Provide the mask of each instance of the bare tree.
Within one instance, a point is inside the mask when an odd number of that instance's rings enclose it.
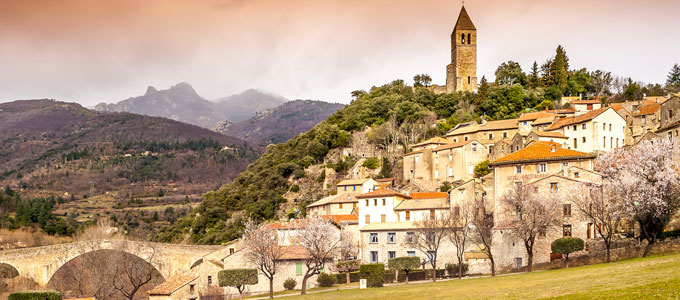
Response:
[[[113,287],[129,300],[133,300],[142,287],[143,287],[153,280],[157,272],[153,266],[150,263],[154,260],[156,251],[154,247],[150,247],[151,251],[151,254],[148,260],[149,263],[144,264],[137,261],[128,259],[123,253],[115,253],[113,257],[115,262],[115,270],[113,280]]]
[[[448,236],[451,242],[456,248],[456,255],[458,263],[458,278],[462,279],[462,274],[464,258],[464,254],[469,246],[471,237],[473,216],[473,208],[471,202],[463,201],[454,206],[453,213],[449,215],[450,217],[448,226],[450,230],[450,234]]]
[[[495,276],[495,261],[492,253],[493,237],[493,233],[494,221],[492,212],[487,212],[486,208],[485,197],[486,193],[484,191],[479,199],[475,199],[474,210],[475,212],[472,220],[473,230],[473,242],[477,244],[479,248],[483,249],[490,261],[491,267],[491,272],[492,276]]]
[[[338,249],[340,254],[340,260],[347,260],[354,259],[359,252],[359,248],[358,244],[355,240],[352,233],[346,229],[341,232],[341,237],[338,245]]]
[[[536,237],[542,232],[546,232],[559,221],[560,215],[559,202],[554,194],[550,194],[546,197],[540,197],[536,194],[529,191],[529,188],[517,185],[502,197],[501,202],[506,204],[507,207],[514,216],[510,221],[508,225],[512,234],[523,241],[528,257],[528,272],[532,271],[534,248]]]
[[[392,165],[402,156],[403,152],[399,151],[400,147],[404,140],[404,135],[397,125],[396,115],[392,115],[389,120],[372,132],[371,139],[377,146],[383,150]]]
[[[279,268],[280,260],[284,254],[286,248],[280,245],[278,238],[277,230],[266,224],[258,224],[251,220],[245,223],[245,229],[243,235],[243,243],[245,254],[245,259],[249,262],[257,266],[259,270],[269,281],[269,297],[273,300],[273,285],[274,277]]]
[[[306,290],[307,280],[314,275],[319,274],[327,262],[332,261],[338,250],[338,246],[340,242],[340,235],[336,226],[329,221],[317,217],[300,222],[295,237],[296,244],[301,247],[306,251],[306,255],[305,262],[307,269],[303,277],[301,290],[301,294],[306,294]]]
[[[603,240],[607,251],[606,258],[606,262],[610,262],[610,254],[611,246],[615,233],[624,219],[627,218],[627,209],[624,202],[618,197],[612,193],[609,186],[613,182],[604,176],[602,184],[581,184],[573,186],[563,194],[570,202],[574,204],[583,216],[591,221],[598,234]]]
[[[435,214],[429,217],[415,222],[416,229],[415,229],[413,238],[407,241],[410,247],[417,249],[426,255],[427,259],[432,267],[432,277],[433,281],[436,281],[436,272],[438,252],[444,240],[446,239],[450,232],[449,223],[450,218],[446,213],[440,214]]]

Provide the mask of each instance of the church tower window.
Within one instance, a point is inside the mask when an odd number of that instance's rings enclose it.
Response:
[[[465,34],[461,34],[461,44],[465,44]]]
[[[471,44],[471,35],[469,32],[467,35],[467,43],[470,44]]]

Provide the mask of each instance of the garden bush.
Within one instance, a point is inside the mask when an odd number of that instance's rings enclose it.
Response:
[[[566,237],[564,238],[557,239],[551,243],[551,249],[553,253],[564,254],[567,261],[570,253],[583,250],[585,244],[583,240],[579,238]]]
[[[369,169],[373,169],[371,170],[377,169],[380,165],[378,158],[374,157],[369,157],[363,162],[363,166]]]
[[[9,295],[8,300],[62,300],[62,297],[59,292],[53,291],[30,291],[28,292],[23,292],[13,293]]]
[[[449,277],[454,277],[458,276],[458,264],[454,263],[448,263],[444,266],[447,272]],[[463,275],[467,274],[468,270],[468,264],[464,263],[463,262],[462,269],[462,273]]]
[[[317,283],[318,283],[320,287],[330,287],[337,282],[337,277],[323,272],[318,275],[317,279]]]
[[[385,268],[384,264],[377,263],[379,264],[365,264],[360,266],[360,272],[361,274],[360,278],[367,279],[367,287],[382,287],[384,283],[385,279]]]
[[[291,278],[289,278],[284,281],[283,285],[286,290],[292,290],[296,287],[297,283],[295,279]]]

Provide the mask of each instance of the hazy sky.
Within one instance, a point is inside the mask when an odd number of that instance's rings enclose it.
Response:
[[[430,73],[434,83],[445,83],[445,65],[450,61],[449,37],[460,10],[461,1],[390,0],[23,0],[0,0],[0,101],[34,98],[51,98],[91,105],[101,102],[113,102],[143,94],[148,84],[163,90],[178,82],[188,81],[205,98],[214,99],[252,88],[267,90],[292,99],[315,99],[347,103],[352,90],[365,89],[397,79],[411,80],[416,73]],[[663,82],[672,65],[680,62],[679,0],[638,1],[538,0],[467,0],[465,6],[478,30],[478,76],[492,78],[496,67],[507,59],[519,61],[526,72],[535,59],[540,63],[552,55],[558,44],[565,46],[572,67],[610,70],[615,74],[649,82]]]

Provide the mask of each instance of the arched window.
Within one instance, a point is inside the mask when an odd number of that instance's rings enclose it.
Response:
[[[468,79],[468,84],[471,84],[471,78],[469,75],[467,79]]]
[[[461,34],[461,44],[465,44],[465,34]]]
[[[467,35],[467,40],[468,44],[471,44],[471,35],[469,32]]]

